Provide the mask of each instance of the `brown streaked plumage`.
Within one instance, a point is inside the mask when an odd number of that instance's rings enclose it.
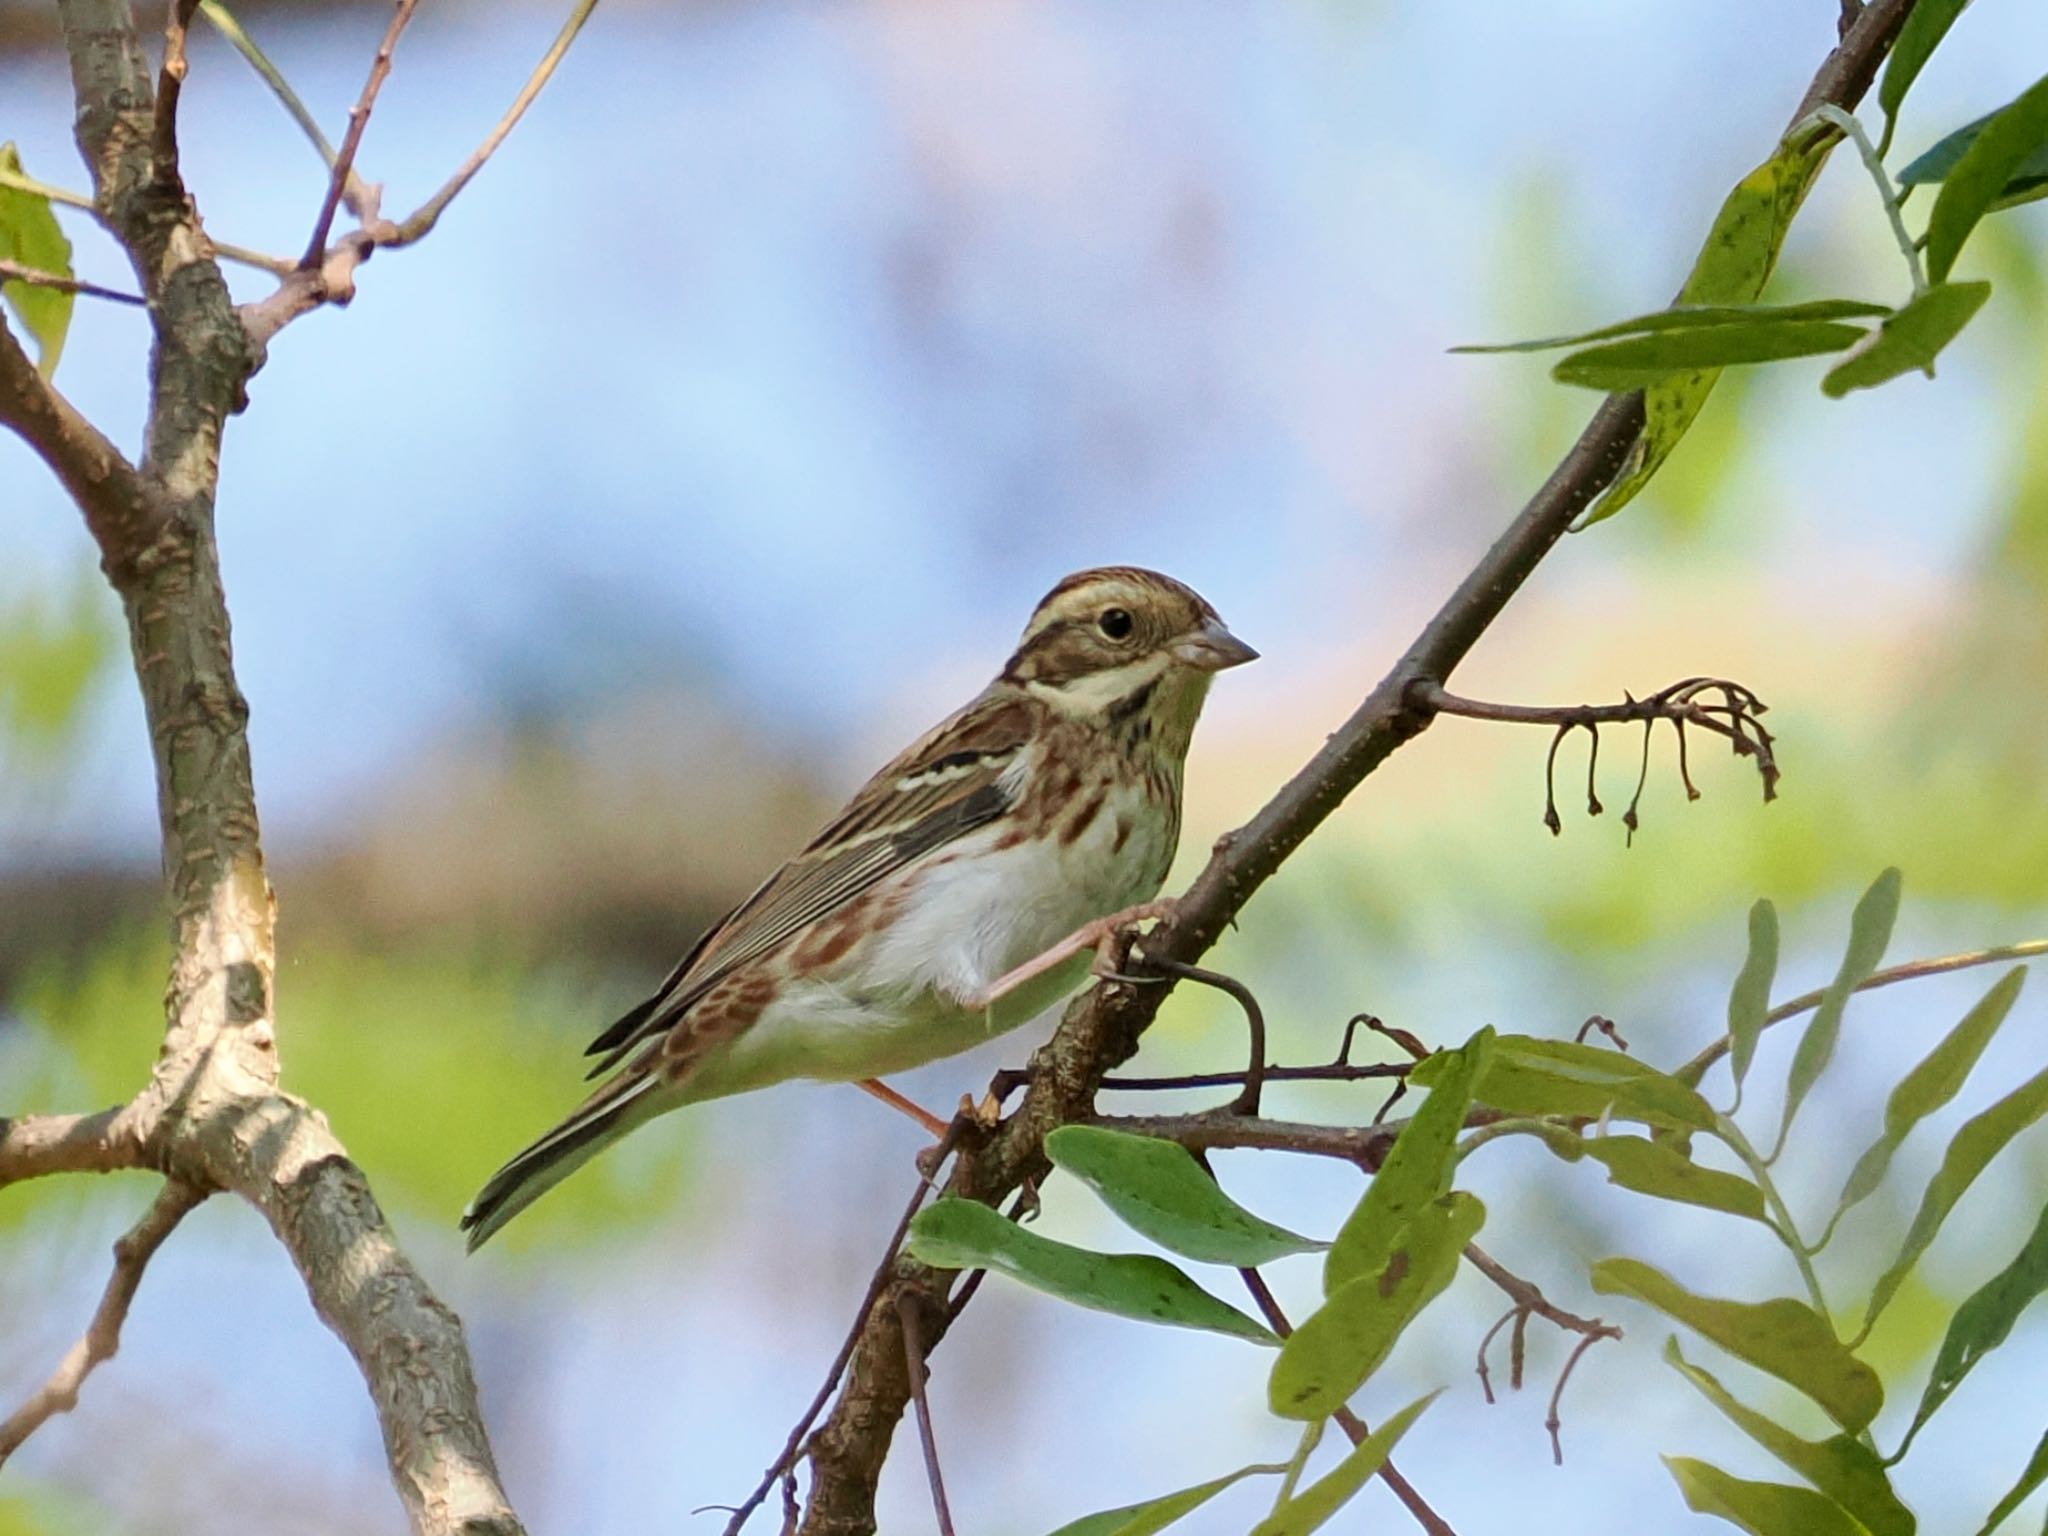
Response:
[[[1179,838],[1181,768],[1212,673],[1255,658],[1200,596],[1174,579],[1136,567],[1106,567],[1070,575],[1041,600],[1005,668],[982,693],[880,770],[815,838],[695,944],[654,993],[595,1039],[593,1077],[611,1075],[566,1121],[514,1158],[490,1180],[462,1219],[472,1248],[603,1147],[663,1110],[796,1077],[865,1080],[947,1054],[1035,1016],[1081,980],[1081,968],[1063,965],[988,1008],[972,1007],[993,982],[1085,924],[1157,894]]]

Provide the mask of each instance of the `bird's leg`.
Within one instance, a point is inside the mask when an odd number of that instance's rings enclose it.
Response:
[[[1098,951],[1092,970],[1098,975],[1113,975],[1120,958],[1110,950],[1111,941],[1122,931],[1137,923],[1162,919],[1171,913],[1175,903],[1170,899],[1157,899],[1116,912],[1084,924],[1046,950],[1003,975],[978,994],[963,1000],[963,1007],[980,1013],[1025,983],[1055,968],[1085,949]]]
[[[857,1081],[855,1085],[887,1105],[914,1119],[935,1137],[943,1137],[949,1129],[949,1123],[926,1110],[879,1079],[872,1078]]]

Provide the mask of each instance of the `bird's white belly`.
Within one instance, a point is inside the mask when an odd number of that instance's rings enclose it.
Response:
[[[1090,956],[1085,952],[980,1011],[961,1004],[1088,922],[1156,895],[1171,859],[1171,828],[1134,786],[1127,793],[1112,792],[1104,807],[1070,844],[1038,837],[999,849],[1000,825],[969,834],[944,858],[919,870],[895,919],[831,975],[792,980],[757,1021],[693,1081],[691,1098],[729,1094],[792,1076],[850,1080],[893,1072],[969,1048],[989,1035],[1026,1024],[1085,982]]]

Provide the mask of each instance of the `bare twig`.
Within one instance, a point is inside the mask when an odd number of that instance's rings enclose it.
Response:
[[[1908,962],[1876,971],[1852,988],[1856,994],[1911,980],[1969,969],[1979,966],[2048,955],[2048,938],[1957,954]],[[1725,1035],[1714,1041],[1672,1074],[1685,1083],[1695,1086],[1709,1069],[1729,1053],[1732,1041]],[[1762,1025],[1769,1027],[1818,1008],[1825,996],[1825,990],[1817,989],[1798,996],[1768,1011]]]
[[[118,1352],[123,1326],[146,1267],[160,1245],[190,1211],[206,1198],[207,1192],[174,1179],[165,1183],[136,1225],[114,1244],[114,1269],[86,1331],[47,1380],[21,1407],[0,1424],[0,1467],[47,1419],[74,1409],[84,1381],[95,1367]]]
[[[788,1477],[800,1457],[804,1440],[836,1389],[868,1319],[886,1289],[911,1222],[932,1186],[930,1176],[922,1174],[885,1246],[884,1253],[872,1275],[847,1336],[813,1399],[789,1434],[782,1449],[745,1500],[733,1509],[723,1536],[737,1536],[780,1479]],[[958,1117],[933,1151],[932,1171],[955,1144],[965,1122]]]
[[[1406,1121],[1393,1121],[1370,1127],[1333,1126],[1242,1116],[1231,1105],[1186,1115],[1144,1116],[1108,1116],[1091,1114],[1074,1117],[1081,1122],[1174,1141],[1194,1152],[1243,1148],[1291,1152],[1338,1159],[1369,1170],[1376,1169]],[[1491,1121],[1493,1111],[1475,1111],[1475,1124]]]
[[[1479,1350],[1478,1372],[1488,1403],[1495,1401],[1488,1372],[1487,1349],[1503,1325],[1513,1322],[1510,1386],[1518,1391],[1522,1385],[1526,1327],[1529,1316],[1539,1316],[1563,1330],[1582,1335],[1580,1340],[1565,1364],[1550,1400],[1546,1422],[1556,1462],[1562,1464],[1560,1405],[1565,1383],[1586,1349],[1603,1339],[1624,1337],[1622,1328],[1599,1319],[1585,1318],[1553,1305],[1534,1284],[1506,1269],[1476,1244],[1468,1244],[1464,1257],[1508,1295],[1515,1305],[1484,1335]]]
[[[897,1294],[896,1305],[903,1336],[906,1364],[929,1487],[939,1536],[956,1536],[944,1487],[926,1389],[928,1372],[918,1316],[920,1308],[929,1302],[922,1292],[906,1289]]]
[[[1562,828],[1555,797],[1555,770],[1558,751],[1572,731],[1584,729],[1592,741],[1587,773],[1588,815],[1603,813],[1595,781],[1600,725],[1641,722],[1645,729],[1641,770],[1635,791],[1623,819],[1631,837],[1638,826],[1638,805],[1647,780],[1651,734],[1657,722],[1669,722],[1677,734],[1680,775],[1689,799],[1700,798],[1690,776],[1685,729],[1690,724],[1727,739],[1736,755],[1754,757],[1762,782],[1764,800],[1773,800],[1781,773],[1773,753],[1773,737],[1758,718],[1768,709],[1748,688],[1724,679],[1693,676],[1639,700],[1628,696],[1621,705],[1527,706],[1480,702],[1451,694],[1433,680],[1419,679],[1410,686],[1409,701],[1419,710],[1487,721],[1542,725],[1555,730],[1546,761],[1545,823],[1555,836]]]
[[[390,71],[395,47],[415,11],[418,0],[395,0],[393,15],[373,61],[361,94],[349,115],[349,123],[331,169],[328,186],[309,241],[298,265],[302,270],[316,271],[323,265],[332,224],[352,174],[354,162],[375,101]],[[361,216],[366,220],[374,216],[374,209],[366,206]]]
[[[323,164],[331,170],[337,159],[336,151],[312,114],[281,72],[256,43],[237,18],[218,0],[199,0],[199,12],[221,33],[265,83],[319,155]]]
[[[447,207],[498,149],[549,80],[596,7],[598,0],[579,0],[572,13],[501,119],[457,171],[418,210],[401,222],[387,243],[393,246],[409,245],[429,233]]]
[[[182,85],[187,73],[186,45],[187,31],[198,0],[174,0],[166,11],[164,52],[154,112],[153,148],[157,177],[167,184],[174,184],[179,177],[176,123]]]
[[[1382,1462],[1377,1475],[1400,1500],[1429,1536],[1455,1536],[1455,1532],[1397,1469],[1390,1456]],[[1249,1293],[1275,1334],[1284,1339],[1292,1333],[1291,1325],[1257,1268],[1245,1267],[1238,1271]],[[1365,1423],[1347,1407],[1339,1407],[1332,1416],[1354,1446],[1363,1442],[1369,1432]]]
[[[11,281],[73,294],[139,306],[146,305],[147,301],[139,294],[105,287],[92,282],[48,272],[8,259],[0,259],[0,281]]]
[[[406,246],[422,238],[503,141],[553,73],[598,1],[581,0],[503,118],[464,164],[419,210],[400,223],[382,217],[378,207],[379,189],[354,177],[352,141],[360,138],[359,120],[352,114],[349,136],[335,160],[321,227],[302,258],[282,271],[283,280],[273,294],[241,308],[241,319],[254,346],[262,347],[290,322],[326,304],[345,305],[354,297],[356,270],[378,249]],[[360,226],[326,244],[336,204],[344,195]]]
[[[1172,959],[1163,959],[1150,963],[1172,975],[1223,991],[1234,999],[1245,1013],[1249,1040],[1248,1067],[1242,1075],[1242,1089],[1229,1107],[1233,1113],[1249,1117],[1258,1115],[1263,1087],[1268,1071],[1266,1060],[1266,1027],[1263,1013],[1253,993],[1244,983],[1225,974]]]

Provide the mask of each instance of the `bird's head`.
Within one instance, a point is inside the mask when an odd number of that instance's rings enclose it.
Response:
[[[1038,605],[1003,675],[1068,715],[1115,720],[1153,708],[1186,713],[1190,726],[1213,673],[1256,659],[1258,653],[1231,633],[1208,602],[1186,585],[1160,573],[1132,566],[1085,570],[1063,579]]]

